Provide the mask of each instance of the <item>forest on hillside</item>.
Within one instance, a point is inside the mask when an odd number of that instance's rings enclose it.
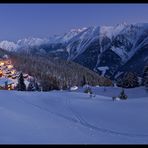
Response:
[[[43,91],[46,91],[55,89],[59,90],[60,89],[66,89],[76,85],[78,86],[82,86],[86,84],[92,85],[93,86],[97,85],[104,86],[108,86],[112,85],[112,81],[107,78],[100,76],[96,73],[76,63],[70,61],[66,61],[61,59],[56,59],[52,57],[48,56],[35,55],[24,52],[17,53],[15,52],[7,52],[11,59],[12,63],[17,70],[22,72],[27,73],[32,76],[39,82],[43,89]]]

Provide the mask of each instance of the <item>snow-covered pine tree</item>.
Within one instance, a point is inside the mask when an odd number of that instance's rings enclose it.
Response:
[[[20,91],[26,91],[26,86],[24,82],[23,74],[21,72],[18,79],[17,90]]]

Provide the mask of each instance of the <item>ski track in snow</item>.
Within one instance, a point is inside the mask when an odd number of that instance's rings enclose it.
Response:
[[[100,127],[95,126],[89,123],[83,118],[82,119],[82,115],[81,117],[80,114],[76,112],[76,109],[73,109],[70,99],[71,98],[67,98],[66,96],[66,107],[69,108],[69,111],[72,112],[75,117],[76,118],[74,118],[67,116],[64,115],[58,112],[55,112],[48,109],[42,107],[36,104],[34,104],[26,100],[18,98],[17,99],[24,102],[25,103],[32,105],[32,106],[37,108],[41,110],[43,110],[47,112],[55,115],[65,119],[72,122],[77,123],[89,129],[89,130],[91,129],[92,131],[92,129],[96,131],[96,132],[100,132],[104,133],[117,135],[120,136],[127,136],[131,138],[143,138],[148,137],[148,134],[139,134],[127,133],[123,132],[115,131],[111,129],[108,129]],[[101,100],[96,100],[99,101]]]
[[[32,103],[26,100],[17,98],[18,100],[23,101],[23,102],[31,105],[41,110],[43,110],[47,112],[55,115],[61,117],[65,119],[73,122],[77,122],[77,120],[70,117],[64,115],[60,113],[54,112],[45,108],[42,107],[38,105]]]
[[[131,137],[138,138],[148,137],[148,134],[138,134],[126,133],[115,131],[113,130],[100,127],[96,127],[96,126],[90,124],[79,115],[76,111],[77,110],[73,110],[71,106],[70,101],[70,99],[68,99],[69,101],[67,101],[70,109],[75,116],[78,120],[80,124],[91,129],[101,132],[105,133],[118,135]]]

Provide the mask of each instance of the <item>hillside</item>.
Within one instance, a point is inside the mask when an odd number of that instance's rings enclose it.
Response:
[[[51,90],[54,89],[64,89],[69,88],[75,85],[81,86],[87,83],[91,85],[104,85],[108,86],[112,84],[111,80],[102,76],[100,76],[96,73],[80,65],[73,62],[63,60],[59,59],[54,59],[53,57],[37,55],[26,54],[25,52],[18,53],[16,52],[6,52],[9,56],[11,60],[12,63],[17,70],[18,71],[22,71],[22,72],[34,77],[41,85],[45,91]],[[5,53],[5,51],[1,49],[1,52]]]
[[[107,88],[106,92],[103,92],[103,87],[94,88],[96,91],[96,98],[90,99],[89,95],[79,92],[56,91],[46,92],[29,92],[7,91],[0,91],[0,120],[1,118],[0,127],[0,143],[3,144],[147,144],[148,142],[148,120],[147,116],[148,108],[148,94],[141,88],[129,89],[125,91],[129,97],[127,101],[112,101],[110,93],[117,92],[119,93],[120,88]]]

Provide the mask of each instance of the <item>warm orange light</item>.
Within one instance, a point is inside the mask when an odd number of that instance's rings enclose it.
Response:
[[[11,86],[13,90],[15,86],[15,85],[13,83]]]
[[[11,74],[15,74],[15,70],[13,70],[12,69]]]
[[[13,68],[13,65],[8,65],[9,70],[10,69]]]
[[[5,64],[2,62],[0,62],[0,66],[3,66]]]

